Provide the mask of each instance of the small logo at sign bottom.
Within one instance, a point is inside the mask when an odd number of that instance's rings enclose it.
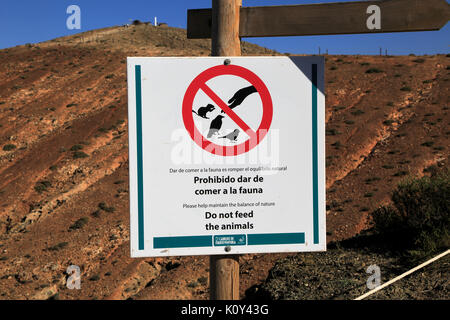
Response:
[[[218,236],[214,236],[214,246],[231,246],[242,245],[246,245],[246,235],[220,235]]]

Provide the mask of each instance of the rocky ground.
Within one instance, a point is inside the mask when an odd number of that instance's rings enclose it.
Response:
[[[297,254],[277,261],[264,282],[249,289],[246,293],[246,299],[251,301],[261,299],[288,300],[342,300],[355,299],[374,288],[369,289],[367,283],[373,284],[374,267],[380,267],[380,285],[392,279],[417,266],[406,262],[399,252],[381,251],[379,246],[362,247],[356,243],[360,240],[356,238],[350,241],[331,244],[326,252]],[[449,277],[450,255],[446,256],[403,278],[391,285],[365,298],[367,300],[447,300],[450,296],[450,284]]]

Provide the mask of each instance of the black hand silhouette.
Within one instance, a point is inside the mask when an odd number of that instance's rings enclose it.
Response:
[[[248,87],[243,88],[239,90],[238,90],[228,102],[230,110],[238,106],[244,101],[246,97],[253,93],[257,92],[256,88],[254,86],[250,86]]]

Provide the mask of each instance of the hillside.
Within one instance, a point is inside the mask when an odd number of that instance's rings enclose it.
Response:
[[[37,44],[0,50],[0,299],[204,299],[208,297],[208,257],[135,259],[129,258],[129,209],[126,56],[208,56],[210,51],[210,42],[206,40],[187,40],[184,29],[144,25],[107,28]],[[327,166],[327,231],[329,241],[348,239],[367,227],[367,214],[386,201],[397,182],[409,175],[422,175],[435,166],[447,166],[449,152],[449,56],[438,55],[421,57],[407,56],[391,57],[369,56],[327,56],[326,78]],[[263,282],[277,259],[289,256],[285,254],[259,254],[241,256],[241,294],[254,285]],[[66,289],[66,268],[72,264],[80,266],[82,271],[82,290]],[[242,55],[280,55],[273,51],[244,42]]]

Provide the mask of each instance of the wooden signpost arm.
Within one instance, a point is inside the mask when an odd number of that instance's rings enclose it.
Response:
[[[450,17],[450,6],[446,0],[373,0],[371,1],[364,1],[278,6],[252,7],[241,7],[240,14],[239,37],[303,36],[310,35],[322,35],[374,33],[423,31],[429,31],[438,30],[445,26]],[[188,38],[211,38],[211,9],[188,10]]]
[[[382,1],[346,2],[310,5],[263,7],[248,8],[241,13],[241,37],[289,36],[304,35],[322,35],[345,34],[375,33],[423,31],[440,30],[448,21],[448,10],[449,6],[445,0],[389,0]],[[374,25],[370,26],[372,20],[380,19],[380,23],[378,27]]]
[[[228,57],[241,55],[241,50],[239,34],[240,8],[242,4],[242,0],[212,0],[212,23],[211,27],[212,45],[212,56],[221,56]],[[239,300],[239,255],[214,255],[210,257],[210,300]]]

